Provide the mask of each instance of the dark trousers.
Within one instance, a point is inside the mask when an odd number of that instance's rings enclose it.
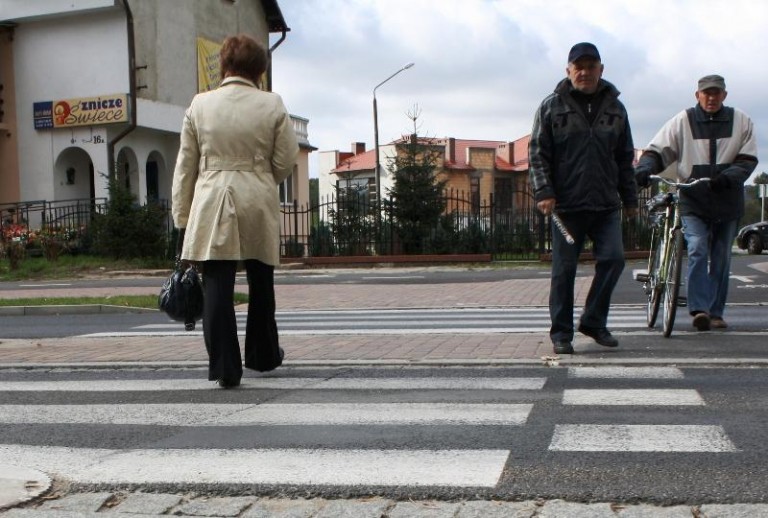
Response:
[[[240,380],[243,370],[234,305],[234,287],[238,261],[205,261],[202,268],[204,296],[203,329],[204,339],[209,358],[209,380],[225,379]],[[277,327],[275,319],[274,267],[256,260],[244,260],[249,288],[249,299],[245,338],[245,367],[259,371],[270,371],[281,365],[282,361],[279,347]]]
[[[574,333],[574,289],[579,257],[586,239],[592,239],[595,262],[595,273],[580,320],[582,325],[593,328],[605,328],[612,294],[625,265],[620,214],[619,210],[606,212],[582,212],[559,215],[574,239],[574,244],[569,244],[553,224],[551,289],[549,301],[551,321],[550,336],[553,342],[561,340],[572,341]]]

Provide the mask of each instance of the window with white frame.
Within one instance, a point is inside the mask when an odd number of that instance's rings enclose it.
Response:
[[[297,169],[297,165],[294,165],[294,169],[292,174],[287,177],[279,186],[279,197],[280,203],[286,205],[293,204],[294,200],[293,187],[293,179],[296,175]]]

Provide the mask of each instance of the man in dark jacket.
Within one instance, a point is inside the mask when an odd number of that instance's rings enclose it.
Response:
[[[757,150],[752,121],[743,111],[722,105],[727,95],[724,78],[718,75],[708,75],[699,80],[695,94],[697,105],[680,112],[666,123],[654,137],[641,157],[637,167],[637,183],[645,187],[649,181],[649,175],[659,173],[675,162],[678,181],[701,178],[711,178],[709,185],[702,183],[680,191],[680,211],[688,252],[687,303],[694,327],[701,331],[728,327],[723,317],[727,298],[732,243],[736,235],[738,222],[744,211],[744,184],[757,166]]]
[[[635,217],[637,210],[637,197],[633,166],[634,148],[626,109],[618,99],[619,92],[612,84],[602,79],[603,67],[598,49],[592,43],[575,44],[568,55],[567,76],[541,104],[535,116],[529,148],[530,172],[538,210],[546,215],[557,215],[574,239],[571,245],[553,224],[552,241],[552,266],[550,300],[551,329],[550,334],[555,354],[572,354],[574,289],[579,255],[587,238],[592,241],[595,261],[595,273],[577,329],[605,347],[618,347],[618,341],[606,327],[612,293],[624,267],[624,256],[621,225],[621,210],[623,206],[628,217]]]

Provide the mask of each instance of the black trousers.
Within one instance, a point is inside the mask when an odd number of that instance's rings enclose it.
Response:
[[[243,369],[234,306],[234,288],[238,261],[205,261],[202,266],[204,295],[203,330],[205,344],[209,359],[209,380],[225,379],[238,381],[242,376]],[[263,372],[275,369],[282,364],[279,346],[277,327],[275,319],[274,266],[268,265],[257,260],[244,260],[249,288],[249,298],[244,350],[245,360],[245,367]]]

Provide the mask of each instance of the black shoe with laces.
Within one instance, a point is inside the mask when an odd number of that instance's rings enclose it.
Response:
[[[597,344],[607,347],[617,347],[619,344],[618,340],[610,333],[607,328],[593,328],[581,325],[577,328],[579,332],[594,339]]]
[[[571,341],[567,340],[558,340],[553,343],[553,350],[555,354],[573,354],[574,350]]]

